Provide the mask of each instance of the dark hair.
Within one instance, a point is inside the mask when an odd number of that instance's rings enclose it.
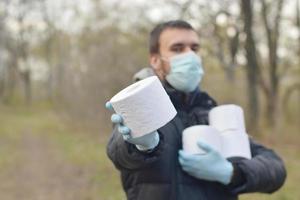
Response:
[[[185,29],[190,30],[194,30],[194,29],[188,22],[181,20],[173,20],[171,21],[170,21],[158,24],[151,32],[150,34],[149,43],[149,50],[150,54],[159,53],[159,41],[161,33],[165,30],[169,28]]]

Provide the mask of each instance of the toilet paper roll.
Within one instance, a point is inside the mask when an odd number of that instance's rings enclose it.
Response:
[[[229,130],[238,130],[241,132],[246,132],[245,128],[244,115],[242,108],[236,105],[230,104],[228,105],[224,105],[218,106],[212,109],[209,113],[209,124],[221,132]]]
[[[227,158],[232,157],[241,157],[249,159],[251,159],[251,153],[249,139],[248,135],[246,133],[242,133],[237,131],[227,131],[223,133],[221,133],[222,141],[222,152],[223,156]]]
[[[121,115],[123,118],[123,124],[130,128],[132,137],[139,137],[152,132],[160,128],[173,119],[177,113],[169,97],[163,87],[157,76],[151,76],[151,77],[144,79],[133,84],[124,89],[114,96],[112,98],[110,101],[116,113]]]
[[[182,140],[183,146],[183,150],[191,154],[202,154],[206,152],[204,151],[198,147],[197,143],[198,139],[210,145],[216,150],[219,152],[223,151],[221,150],[222,146],[221,142],[220,133],[214,128],[210,126],[204,125],[197,125],[185,129],[183,132]]]

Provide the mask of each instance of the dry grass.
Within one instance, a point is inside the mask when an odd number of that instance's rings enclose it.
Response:
[[[23,107],[5,107],[1,106],[0,109],[0,178],[0,193],[1,199],[10,200],[24,199],[25,200],[69,200],[80,200],[84,199],[95,200],[124,199],[123,191],[121,191],[117,173],[112,165],[107,159],[105,151],[105,143],[108,138],[102,138],[98,135],[90,133],[90,130],[82,129],[78,123],[74,127],[70,122],[66,122],[48,108],[42,107],[34,107],[30,109]]]
[[[0,106],[0,192],[1,199],[10,200],[24,199],[25,200],[40,200],[44,199],[67,200],[80,200],[84,199],[95,200],[113,200],[124,199],[125,197],[120,184],[119,175],[107,157],[105,151],[105,147],[108,135],[102,132],[109,132],[108,128],[104,127],[98,132],[81,127],[79,122],[65,121],[48,107],[42,106],[35,106],[29,109],[24,107],[8,107]],[[266,145],[276,150],[285,161],[288,171],[288,178],[283,188],[274,194],[270,195],[258,194],[249,194],[240,196],[242,200],[252,200],[256,199],[269,200],[299,199],[300,195],[298,188],[298,184],[300,181],[300,162],[299,157],[300,153],[298,127],[286,126],[285,131],[278,135],[266,134],[257,139]]]

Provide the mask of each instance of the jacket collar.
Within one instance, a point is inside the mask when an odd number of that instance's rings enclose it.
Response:
[[[163,85],[173,104],[177,110],[188,110],[197,104],[197,99],[200,98],[201,94],[199,87],[198,87],[193,91],[189,93],[185,93],[177,90],[172,87],[167,81],[163,82]]]

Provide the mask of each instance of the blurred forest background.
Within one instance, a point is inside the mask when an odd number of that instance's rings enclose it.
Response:
[[[300,0],[164,0],[63,0],[1,0],[0,5],[0,199],[7,200],[23,199],[38,200],[98,199],[103,200],[126,199],[120,184],[118,173],[106,156],[105,146],[111,132],[110,113],[104,109],[104,103],[120,90],[132,83],[132,75],[142,68],[148,66],[148,32],[159,22],[176,19],[184,19],[191,23],[200,35],[201,45],[200,53],[202,57],[206,73],[201,87],[217,100],[219,104],[234,103],[242,106],[245,112],[249,134],[267,146],[276,150],[285,161],[288,171],[288,177],[283,189],[272,195],[254,194],[242,195],[241,200],[260,199],[299,199],[300,165],[299,129],[300,119]]]

